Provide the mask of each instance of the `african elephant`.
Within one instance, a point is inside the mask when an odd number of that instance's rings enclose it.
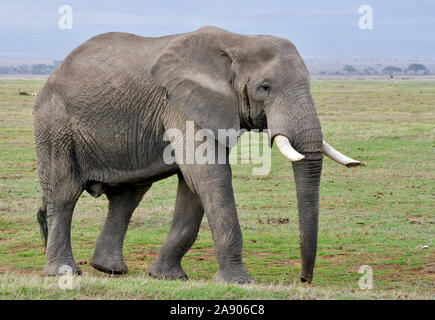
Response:
[[[179,179],[174,216],[170,230],[157,259],[148,271],[153,278],[188,279],[179,262],[196,239],[204,212],[210,225],[219,269],[214,278],[218,281],[245,283],[252,281],[242,262],[242,235],[238,220],[232,185],[231,167],[228,162],[199,164],[180,161],[168,165],[161,155],[169,144],[177,156],[177,145],[164,139],[165,131],[174,127],[185,133],[186,121],[194,121],[194,130],[205,128],[213,132],[223,129],[269,129],[270,146],[275,141],[280,151],[292,161],[297,193],[302,267],[301,280],[311,282],[316,257],[319,207],[319,190],[323,153],[348,166],[360,164],[336,151],[324,142],[320,124],[310,92],[310,82],[307,68],[291,41],[273,36],[236,34],[214,27],[205,27],[193,32],[153,38],[114,32],[95,36],[74,50],[51,75],[39,94],[33,111],[38,174],[42,190],[42,205],[37,215],[46,244],[45,275],[57,275],[62,264],[70,266],[77,274],[82,273],[73,258],[70,239],[70,232],[73,210],[80,195],[85,190],[95,197],[106,194],[109,201],[108,215],[97,241],[91,264],[100,271],[118,274],[127,272],[122,253],[123,241],[133,212],[153,182],[177,174]],[[215,139],[214,143],[229,153],[231,146],[226,140]]]

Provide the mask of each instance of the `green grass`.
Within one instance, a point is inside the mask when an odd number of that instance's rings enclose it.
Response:
[[[272,151],[272,170],[268,176],[252,176],[252,165],[233,165],[235,195],[244,239],[244,263],[256,284],[243,286],[214,283],[212,279],[217,267],[210,231],[205,218],[202,224],[198,239],[181,264],[191,279],[187,282],[154,280],[146,276],[146,271],[156,257],[169,229],[176,193],[176,176],[154,184],[134,214],[124,244],[125,259],[130,271],[125,277],[110,277],[93,270],[89,265],[96,239],[105,219],[108,204],[104,196],[96,200],[84,192],[78,203],[74,215],[72,234],[73,252],[85,275],[75,281],[76,289],[63,291],[56,286],[58,279],[43,277],[44,251],[35,214],[40,204],[40,189],[35,166],[35,155],[32,133],[32,110],[35,97],[17,95],[20,89],[36,93],[43,85],[43,80],[0,80],[0,299],[89,299],[332,299],[433,299],[435,292],[434,208],[435,182],[434,166],[435,160],[435,82],[322,81],[312,82],[312,92],[322,124],[325,140],[350,156],[366,163],[366,167],[346,169],[326,158],[322,175],[320,224],[317,260],[313,285],[299,284],[300,266],[296,198],[291,166],[274,147]],[[361,290],[358,285],[360,265],[370,265],[373,269],[373,290]],[[428,245],[429,249],[417,249],[421,245]]]

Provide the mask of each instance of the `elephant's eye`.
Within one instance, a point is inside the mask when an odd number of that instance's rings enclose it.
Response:
[[[264,83],[262,84],[261,85],[261,89],[267,92],[270,92],[271,88],[269,83]]]

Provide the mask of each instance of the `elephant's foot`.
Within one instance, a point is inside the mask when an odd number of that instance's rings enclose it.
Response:
[[[71,261],[67,262],[47,262],[44,269],[44,274],[47,276],[54,276],[66,274],[71,273],[69,274],[81,275],[82,273],[81,269],[80,269],[74,261]]]
[[[128,271],[128,269],[126,265],[125,264],[122,266],[107,266],[109,265],[104,266],[100,264],[92,262],[91,261],[91,266],[95,269],[101,272],[114,275],[122,275],[127,273]]]
[[[152,277],[158,279],[175,280],[179,279],[180,280],[188,280],[188,276],[187,275],[184,271],[179,263],[167,264],[169,263],[163,263],[156,261],[151,266],[148,270],[148,274]]]
[[[107,256],[105,255],[99,254],[95,254],[90,263],[93,268],[97,270],[108,274],[119,275],[126,274],[128,271],[128,269],[122,258],[121,259]]]
[[[213,279],[218,282],[236,283],[239,284],[253,283],[254,281],[253,280],[244,268],[245,267],[239,267],[237,268],[230,268],[224,271],[225,270],[220,270],[214,275]]]

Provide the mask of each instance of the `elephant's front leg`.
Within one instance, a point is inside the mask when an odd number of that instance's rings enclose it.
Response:
[[[242,261],[242,234],[238,219],[232,184],[232,176],[230,164],[225,164],[185,165],[180,165],[181,170],[189,186],[195,193],[200,200],[206,214],[211,231],[215,246],[215,251],[218,262],[219,269],[214,279],[218,281],[242,283],[248,283],[253,281],[247,272]]]
[[[171,227],[168,235],[163,246],[160,251],[158,258],[148,270],[149,275],[155,278],[172,279],[178,279],[187,280],[188,278],[181,266],[181,259],[191,247],[196,239],[203,216],[203,208],[195,194],[190,190],[181,174],[180,174],[174,214]]]

